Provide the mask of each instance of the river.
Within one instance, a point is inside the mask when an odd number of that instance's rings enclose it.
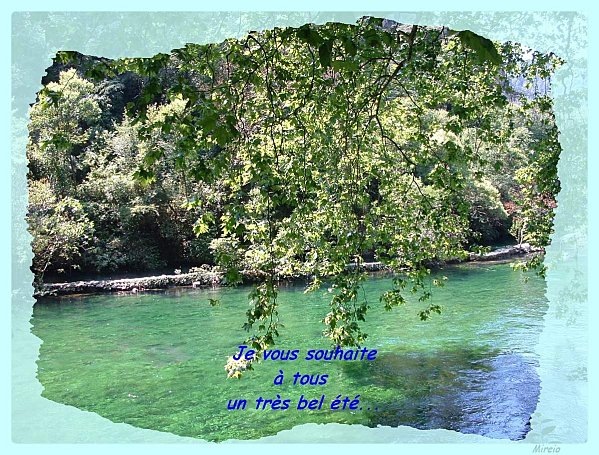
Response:
[[[425,306],[410,297],[406,305],[387,313],[377,297],[392,284],[389,278],[372,277],[363,285],[370,307],[364,329],[369,335],[363,347],[378,350],[375,361],[304,361],[309,349],[331,349],[327,340],[322,337],[322,319],[327,313],[327,288],[305,295],[301,285],[288,285],[280,291],[281,336],[275,348],[300,350],[298,360],[263,361],[239,380],[227,379],[223,365],[249,335],[241,328],[247,308],[248,287],[203,290],[175,289],[160,292],[118,295],[112,294],[44,299],[34,305],[31,331],[43,341],[38,362],[38,378],[44,388],[43,397],[96,413],[113,421],[211,441],[234,439],[257,439],[305,423],[329,423],[360,424],[372,427],[405,425],[420,429],[445,429],[503,439],[522,440],[530,428],[529,420],[537,405],[540,389],[535,348],[547,308],[544,280],[530,274],[527,281],[507,264],[460,264],[435,273],[449,277],[446,286],[433,289],[433,302],[443,305],[443,313],[421,322],[416,313]],[[292,385],[296,373],[328,375],[325,385]],[[354,398],[359,394],[359,408],[332,411],[328,405],[338,396]],[[256,409],[256,398],[275,399],[290,399],[289,409]],[[325,397],[322,409],[296,409],[301,395],[309,400]],[[228,402],[237,399],[247,401],[246,409],[227,410]],[[272,384],[281,369],[284,375],[283,385]],[[220,299],[220,305],[211,306],[208,299]]]

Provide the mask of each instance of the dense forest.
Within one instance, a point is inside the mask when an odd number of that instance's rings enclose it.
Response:
[[[424,299],[430,294],[425,280],[431,264],[461,258],[466,252],[501,243],[527,242],[540,247],[548,245],[559,182],[556,168],[560,150],[550,95],[551,74],[561,62],[555,55],[537,53],[516,43],[494,43],[471,32],[403,25],[367,17],[355,25],[333,23],[248,33],[246,38],[205,45],[192,45],[153,57],[113,61],[64,51],[58,54],[30,111],[29,162],[29,223],[35,257],[32,268],[38,280],[50,275],[89,272],[146,272],[217,264],[231,282],[239,282],[241,271],[251,270],[265,279],[250,294],[247,329],[255,325],[262,335],[252,338],[259,349],[273,342],[277,334],[276,283],[281,277],[310,276],[310,290],[332,277],[336,289],[326,321],[328,335],[338,344],[358,344],[364,339],[358,325],[368,308],[357,295],[363,276],[358,266],[365,261],[380,261],[402,274],[381,300],[388,309],[403,302],[404,291],[421,292]]]

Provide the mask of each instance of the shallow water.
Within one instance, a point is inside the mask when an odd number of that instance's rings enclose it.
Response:
[[[529,429],[529,418],[536,408],[540,387],[534,350],[546,308],[544,280],[531,275],[526,282],[506,264],[458,266],[440,272],[449,278],[445,287],[434,289],[434,302],[443,305],[443,313],[423,322],[416,314],[423,305],[414,301],[387,313],[378,302],[378,295],[392,285],[388,278],[370,278],[365,285],[365,295],[371,305],[364,328],[369,335],[364,347],[379,350],[375,361],[303,361],[307,349],[327,349],[331,347],[321,335],[324,326],[319,321],[328,313],[326,289],[305,295],[300,285],[284,287],[280,293],[280,316],[284,326],[277,348],[302,350],[297,361],[264,361],[240,380],[226,379],[224,364],[248,335],[241,327],[247,308],[247,287],[206,290],[183,289],[135,295],[102,295],[44,300],[33,307],[33,333],[43,340],[38,361],[38,375],[46,398],[97,413],[113,421],[213,441],[260,438],[307,422],[394,426],[407,425],[421,429],[442,428],[496,438],[522,439]],[[255,410],[255,399],[260,396],[274,400],[277,394],[292,401],[288,410]],[[298,371],[304,374],[329,374],[326,386],[292,385],[292,375]],[[337,396],[354,398],[360,394],[358,410],[325,410]],[[299,395],[313,400],[325,394],[322,410],[297,410]],[[247,399],[246,410],[227,410],[229,399]],[[280,369],[286,374],[283,385],[272,384]],[[212,308],[207,299],[220,298],[221,304]]]

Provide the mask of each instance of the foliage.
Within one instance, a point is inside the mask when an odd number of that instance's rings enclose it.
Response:
[[[288,277],[310,276],[308,290],[315,291],[326,281],[330,282],[330,312],[324,317],[325,334],[337,345],[361,345],[367,336],[360,328],[369,308],[360,291],[365,275],[361,267],[367,256],[383,262],[396,273],[395,286],[380,298],[386,309],[405,303],[405,292],[412,292],[425,302],[431,296],[430,264],[462,257],[474,241],[488,242],[507,232],[509,221],[503,204],[511,204],[512,231],[539,247],[549,243],[555,195],[559,189],[556,171],[559,147],[548,95],[520,93],[510,83],[518,76],[533,82],[549,79],[559,60],[507,42],[500,46],[471,32],[403,25],[366,17],[355,25],[334,23],[252,32],[243,39],[205,45],[193,45],[145,59],[82,61],[75,53],[59,53],[57,61],[70,62],[100,87],[132,74],[143,83],[138,95],[125,103],[127,114],[85,147],[87,172],[77,188],[83,194],[104,241],[138,240],[145,234],[181,252],[192,229],[202,239],[203,256],[210,251],[231,284],[241,281],[242,271],[254,275],[260,280],[250,293],[245,327],[251,334],[248,342],[259,352],[275,342],[281,325],[278,319],[277,282]],[[418,315],[424,320],[441,309],[432,303]],[[97,253],[90,261],[126,264]],[[41,99],[35,108],[46,116],[51,105]],[[42,141],[32,132],[32,143],[41,150]]]
[[[93,129],[89,128],[100,116],[101,112],[97,98],[93,92],[94,84],[79,77],[73,68],[60,74],[59,81],[47,84],[38,95],[39,100],[30,111],[30,140],[28,151],[31,173],[35,176],[42,176],[47,179],[57,193],[61,195],[68,195],[80,170],[74,157],[78,155],[93,133]]]
[[[79,267],[78,259],[82,256],[83,249],[87,246],[93,232],[93,224],[88,218],[84,211],[81,202],[69,196],[60,199],[52,192],[50,184],[46,181],[41,180],[30,183],[28,220],[30,225],[30,232],[33,238],[31,245],[35,258],[33,265],[33,270],[41,279],[51,263],[55,266],[67,268],[75,268]]]
[[[479,181],[474,180],[469,183],[465,191],[465,199],[468,203],[470,208],[469,214],[471,231],[477,235],[477,241],[483,244],[489,244],[499,239],[507,224],[508,216],[500,198],[499,190],[494,187],[488,180],[484,179]]]

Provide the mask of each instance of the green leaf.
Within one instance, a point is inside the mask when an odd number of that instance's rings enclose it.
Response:
[[[133,178],[138,181],[144,185],[147,185],[156,181],[156,176],[153,172],[142,167],[138,168],[133,174]]]
[[[336,71],[342,70],[346,70],[352,72],[352,71],[356,71],[359,69],[359,65],[356,62],[344,60],[336,60],[332,62],[331,61],[331,65]]]
[[[310,25],[304,25],[297,30],[297,35],[300,40],[304,42],[313,46],[317,46],[323,42],[322,38],[317,31],[313,30]]]
[[[368,30],[364,33],[364,37],[365,39],[367,44],[372,47],[376,47],[380,46],[381,42],[381,33],[375,30]]]
[[[465,30],[458,33],[457,35],[460,39],[463,45],[475,51],[477,58],[481,63],[488,62],[494,65],[501,65],[502,59],[491,40],[488,39],[476,34],[469,30]]]
[[[326,68],[331,66],[331,59],[333,40],[328,40],[319,46],[318,52],[319,54],[319,59],[322,66]]]
[[[81,55],[74,51],[58,51],[55,58],[56,61],[62,64],[66,64],[73,63],[77,62],[77,55]]]
[[[356,45],[350,37],[344,37],[342,40],[345,52],[352,57],[356,55],[357,51],[357,49]]]

